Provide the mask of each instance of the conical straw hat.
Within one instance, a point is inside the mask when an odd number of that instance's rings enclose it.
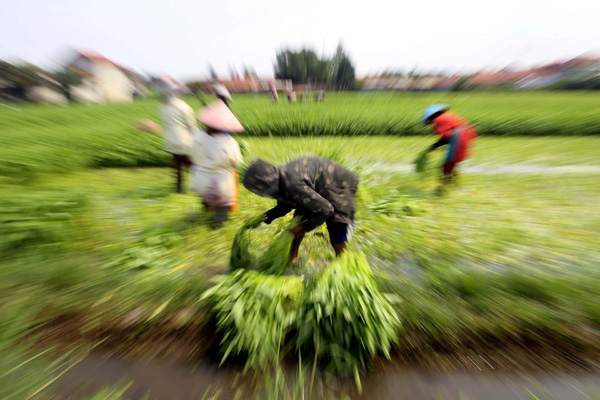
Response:
[[[233,132],[240,132],[244,130],[243,126],[242,126],[229,109],[220,99],[217,103],[207,106],[198,112],[197,118],[199,122],[206,126],[220,131]]]

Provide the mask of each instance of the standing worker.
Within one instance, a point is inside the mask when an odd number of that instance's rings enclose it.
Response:
[[[315,102],[324,101],[325,93],[323,89],[321,89],[319,90],[314,92],[314,96]]]
[[[330,242],[337,256],[347,249],[346,244],[352,237],[355,209],[356,211],[355,199],[358,183],[358,176],[335,162],[320,158],[310,157],[298,159],[278,168],[263,160],[257,160],[248,167],[243,180],[244,186],[253,193],[277,200],[277,205],[265,213],[267,224],[295,209],[294,216],[300,216],[303,223],[289,230],[294,236],[289,258],[297,263],[299,247],[306,233],[326,222],[329,234]]]
[[[237,171],[242,162],[242,155],[238,144],[229,133],[243,131],[243,127],[223,102],[219,101],[216,105],[207,106],[199,112],[198,121],[206,127],[206,131],[196,130],[191,156],[193,164],[192,171],[194,182],[193,187],[195,192],[200,196],[207,211],[214,212],[213,228],[220,228],[227,219],[229,210],[236,203],[237,191],[236,183]]]
[[[432,125],[434,134],[439,135],[440,139],[421,154],[420,157],[424,157],[430,152],[444,145],[449,145],[449,149],[442,167],[441,184],[438,190],[442,194],[445,186],[454,181],[457,174],[455,168],[458,163],[468,158],[472,140],[477,136],[477,132],[466,119],[454,113],[448,111],[450,105],[442,104],[434,104],[425,109],[421,122],[425,125]]]
[[[213,85],[213,90],[217,98],[221,101],[231,110],[229,103],[232,99],[231,95],[226,86],[219,82]],[[234,203],[230,206],[230,211],[235,212],[237,211],[238,195],[238,176],[237,172],[233,172],[234,179],[235,183],[235,199]]]
[[[160,113],[163,121],[166,151],[173,155],[174,165],[176,172],[176,189],[177,193],[183,193],[183,173],[191,164],[189,157],[193,141],[193,132],[197,127],[192,108],[183,100],[179,96],[179,91],[165,84],[162,88]]]
[[[272,100],[277,103],[279,103],[279,98],[277,90],[275,83],[274,82],[271,86],[270,92],[272,97]]]

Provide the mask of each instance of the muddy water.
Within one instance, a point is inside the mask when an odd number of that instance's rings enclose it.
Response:
[[[600,371],[576,374],[539,372],[527,374],[489,371],[473,372],[431,372],[403,367],[390,367],[362,378],[363,396],[357,394],[353,381],[318,381],[313,385],[311,399],[340,397],[344,393],[355,399],[408,399],[412,400],[429,399],[476,400],[551,399],[600,399]],[[210,364],[202,364],[194,368],[180,364],[161,364],[140,361],[129,362],[113,358],[105,359],[98,356],[89,356],[67,372],[56,384],[55,391],[61,398],[80,399],[108,385],[117,385],[133,382],[124,395],[129,399],[142,399],[149,395],[148,399],[171,400],[203,399],[218,394],[218,399],[266,398],[265,393],[256,395],[257,385],[247,377],[242,379],[234,369],[219,369]],[[293,375],[285,380],[290,381]]]
[[[515,373],[471,372],[431,373],[399,369],[393,369],[380,376],[375,375],[368,378],[363,385],[364,398],[381,399],[461,399],[481,400],[546,399],[600,399],[600,373],[588,373],[580,375],[537,373],[519,374]]]

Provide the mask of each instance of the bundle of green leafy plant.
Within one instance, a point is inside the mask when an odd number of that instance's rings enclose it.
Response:
[[[298,333],[296,345],[300,352],[327,362],[331,371],[344,374],[364,369],[376,354],[383,353],[387,356],[393,343],[397,341],[400,322],[388,299],[379,292],[365,256],[361,253],[346,252],[318,274],[302,299],[295,327]],[[211,289],[207,296],[212,296],[218,310],[217,323],[226,341],[224,359],[231,351],[247,353],[249,366],[262,366],[276,355],[290,322],[289,317],[296,314],[296,309],[288,309],[285,317],[278,315],[271,307],[277,307],[278,300],[273,293],[273,288],[265,290],[261,288],[277,282],[275,275],[283,274],[289,263],[289,254],[293,236],[288,230],[301,222],[298,218],[291,220],[279,234],[266,251],[257,258],[249,252],[250,242],[246,235],[246,231],[262,222],[264,218],[260,216],[247,221],[237,233],[233,244],[231,262],[234,273],[222,279],[218,289]],[[255,265],[265,275],[252,271],[248,276],[240,268],[247,269]],[[213,295],[214,290],[222,296],[220,300]],[[238,331],[234,334],[230,333],[233,326]],[[245,328],[251,331],[243,333]]]
[[[232,270],[243,269],[257,269],[266,274],[282,275],[286,270],[290,261],[289,257],[293,236],[288,230],[300,224],[300,218],[295,218],[285,225],[282,230],[271,243],[265,252],[259,255],[258,257],[251,253],[249,249],[251,244],[248,235],[249,230],[255,228],[263,222],[265,218],[264,214],[260,214],[245,222],[235,235],[231,250],[230,265]]]
[[[246,355],[246,369],[266,367],[270,362],[276,360],[286,333],[296,320],[296,310],[303,293],[304,286],[301,278],[297,276],[282,276],[264,275],[255,271],[239,269],[227,275],[220,275],[214,278],[215,285],[203,294],[202,299],[209,299],[212,306],[211,312],[216,320],[217,330],[222,337],[221,348],[223,353],[222,362],[230,355]]]
[[[300,218],[296,217],[291,220],[271,243],[266,251],[259,256],[258,265],[258,270],[264,273],[269,274],[281,275],[285,272],[290,262],[290,252],[293,239],[293,234],[288,230],[300,224]]]
[[[414,162],[416,171],[418,173],[423,173],[426,169],[429,157],[429,152],[427,151],[423,151],[416,159]]]
[[[307,288],[299,308],[297,318],[297,332],[296,345],[299,352],[313,359],[326,363],[329,371],[341,374],[354,373],[357,378],[359,369],[364,369],[377,354],[382,353],[389,358],[391,346],[397,342],[401,323],[389,299],[378,290],[365,255],[348,251],[325,268]]]
[[[393,217],[406,216],[416,216],[425,213],[425,209],[421,206],[417,200],[409,199],[405,196],[397,194],[392,194],[383,197],[383,199],[371,202],[368,206],[369,210],[377,214],[382,214]]]
[[[258,270],[266,274],[280,275],[285,272],[290,262],[290,250],[294,236],[286,229],[280,233],[271,243],[266,251],[260,255],[258,263]]]
[[[258,263],[257,257],[249,251],[250,243],[248,235],[248,231],[255,228],[266,219],[264,214],[259,214],[246,221],[237,232],[233,241],[230,259],[230,267],[232,270],[243,269],[252,269],[256,267]]]

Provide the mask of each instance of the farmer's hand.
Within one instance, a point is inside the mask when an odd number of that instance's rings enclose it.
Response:
[[[298,239],[299,238],[305,233],[301,225],[299,225],[295,227],[288,230],[288,231],[294,235],[294,239]]]
[[[415,168],[417,173],[424,171],[430,149],[428,148],[421,152],[417,158],[414,161]]]

